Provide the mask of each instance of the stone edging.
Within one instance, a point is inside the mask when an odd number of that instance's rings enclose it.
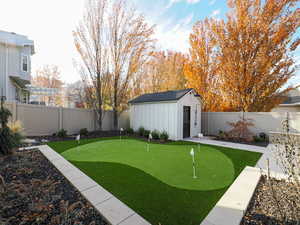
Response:
[[[239,225],[247,209],[249,203],[253,195],[261,176],[261,172],[259,168],[249,167],[247,166],[236,179],[234,182],[225,193],[217,203],[214,208],[210,211],[206,218],[202,221],[201,225],[222,225],[226,224],[235,225]]]
[[[151,225],[151,224],[127,206],[85,174],[76,167],[69,162],[47,145],[40,146],[36,146],[43,154],[73,185],[99,212],[107,221],[110,225]]]

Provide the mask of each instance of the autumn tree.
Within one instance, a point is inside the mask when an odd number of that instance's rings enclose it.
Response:
[[[142,79],[140,82],[143,88],[144,92],[155,92],[181,89],[185,88],[186,82],[183,72],[186,59],[185,55],[179,52],[169,51],[157,51],[152,54],[150,59],[146,65],[145,65],[143,74]]]
[[[103,111],[103,105],[104,91],[108,84],[105,80],[104,77],[108,70],[108,61],[106,31],[105,17],[108,6],[108,0],[87,0],[85,12],[83,18],[73,33],[74,41],[77,51],[79,54],[81,59],[81,63],[79,67],[79,71],[85,84],[85,90],[89,101],[88,104],[92,105],[98,116],[98,125],[100,130],[102,129]]]
[[[53,104],[61,106],[63,105],[63,99],[61,93],[64,84],[61,78],[61,73],[58,66],[54,65],[44,65],[44,66],[40,68],[36,71],[36,75],[32,78],[32,84],[33,86],[46,88],[53,89],[54,94],[44,95],[41,97],[44,102],[48,104]]]
[[[216,61],[216,44],[211,34],[211,27],[212,19],[206,19],[206,20],[197,22],[193,27],[193,31],[190,36],[190,44],[189,57],[184,69],[184,74],[187,80],[187,86],[195,89],[202,97],[204,103],[203,108],[204,111],[225,111],[230,110],[229,104],[226,103],[226,99],[220,85],[220,77],[217,72],[218,65]]]
[[[220,110],[209,105],[213,98],[216,102],[223,103],[222,108],[229,108],[234,111],[269,111],[283,100],[282,98],[292,87],[285,88],[287,81],[295,75],[295,61],[293,53],[300,43],[300,39],[295,39],[294,35],[300,27],[300,9],[295,7],[299,0],[284,0],[280,1],[268,0],[264,1],[256,0],[228,0],[230,11],[227,16],[227,20],[220,20],[212,19],[197,23],[190,37],[191,49],[190,61],[185,71],[186,76],[190,85],[195,84],[195,88],[203,95],[205,100],[208,104],[205,109],[213,111]],[[206,98],[205,99],[205,95],[210,95]],[[207,94],[203,93],[208,90]]]
[[[154,41],[152,38],[153,32],[153,27],[148,26],[143,16],[138,13],[135,9],[129,6],[125,0],[115,0],[112,5],[111,10],[108,14],[108,31],[109,51],[111,82],[111,100],[114,117],[114,122],[113,122],[115,130],[118,126],[118,115],[123,109],[127,107],[127,101],[129,100],[130,92],[132,88],[133,81],[137,75],[138,76],[141,71],[143,66],[147,61],[152,50]]]

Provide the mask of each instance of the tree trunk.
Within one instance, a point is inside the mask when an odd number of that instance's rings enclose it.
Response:
[[[99,130],[102,131],[102,113],[103,115],[102,108],[102,98],[101,91],[102,93],[101,85],[101,81],[100,72],[97,72],[97,86],[96,84],[97,88],[98,102],[98,112],[99,116],[98,120]]]
[[[118,114],[117,109],[114,108],[113,111],[113,125],[115,130],[119,129],[118,128]]]
[[[114,130],[117,130],[118,128],[118,109],[117,111],[118,107],[118,76],[116,76],[114,83],[114,94],[113,99],[114,97],[113,106],[113,126]]]

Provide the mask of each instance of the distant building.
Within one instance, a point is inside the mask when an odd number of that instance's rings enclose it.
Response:
[[[299,89],[297,89],[290,91],[288,94],[287,99],[278,106],[271,111],[276,112],[300,112],[300,93]]]
[[[26,85],[30,85],[31,75],[31,56],[35,53],[34,46],[34,42],[30,40],[25,36],[10,32],[0,31],[0,95],[6,97],[7,101],[14,101],[24,103],[28,103],[29,101],[30,93]]]

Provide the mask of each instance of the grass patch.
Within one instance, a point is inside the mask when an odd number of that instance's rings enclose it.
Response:
[[[200,150],[196,144],[188,142],[171,142],[167,144],[151,144],[149,152],[147,150],[146,142],[132,139],[114,140],[111,138],[82,140],[79,147],[75,141],[70,141],[49,143],[50,146],[79,168],[102,186],[108,190],[151,223],[156,224],[170,225],[189,224],[193,225],[201,222],[212,208],[243,169],[247,165],[251,166],[255,165],[261,154],[257,153],[201,144]],[[191,157],[188,153],[192,147],[196,150],[197,179],[192,179]]]

